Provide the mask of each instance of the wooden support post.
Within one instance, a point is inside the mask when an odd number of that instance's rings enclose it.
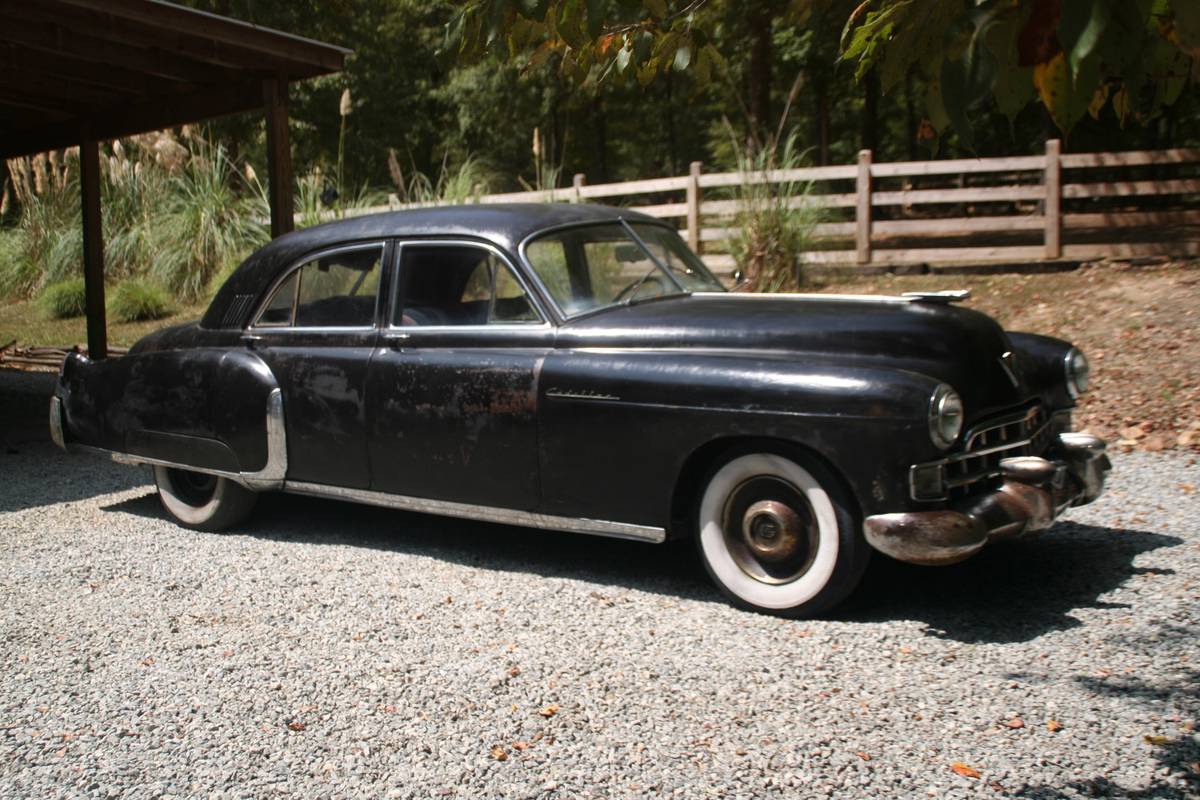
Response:
[[[100,198],[99,144],[86,129],[80,141],[80,179],[86,312],[88,355],[92,360],[99,360],[107,357],[106,318],[104,280],[104,250]]]
[[[264,106],[266,121],[268,172],[268,194],[271,222],[271,235],[274,239],[294,229],[293,185],[290,143],[288,128],[288,86],[286,81],[278,79],[266,79],[263,84]]]
[[[586,180],[586,177],[584,173],[576,173],[573,178],[573,188],[574,192],[572,202],[578,203],[582,201],[580,190],[585,184]]]
[[[697,254],[701,254],[700,223],[701,218],[700,207],[702,202],[699,181],[703,162],[695,161],[690,163],[688,181],[686,188],[688,243],[690,249]]]
[[[856,183],[856,215],[855,230],[857,262],[862,265],[871,263],[872,193],[871,173],[872,153],[869,149],[859,150]]]
[[[1045,259],[1057,259],[1062,257],[1061,235],[1062,231],[1061,202],[1062,193],[1061,178],[1061,142],[1055,138],[1046,141],[1044,183],[1045,192],[1044,215],[1045,230],[1044,235]]]

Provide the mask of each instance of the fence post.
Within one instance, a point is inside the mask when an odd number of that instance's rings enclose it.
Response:
[[[581,198],[580,189],[585,185],[586,177],[584,173],[576,173],[573,178],[573,187],[574,193],[572,202],[577,203],[581,202]]]
[[[1046,259],[1059,259],[1062,255],[1061,234],[1062,230],[1061,207],[1061,142],[1057,139],[1050,139],[1046,141],[1044,176],[1045,199],[1044,208],[1044,242]]]
[[[872,194],[871,175],[872,152],[868,149],[859,150],[856,184],[856,254],[858,264],[869,264],[871,260]]]
[[[688,239],[688,245],[693,252],[700,254],[701,250],[700,227],[700,215],[701,195],[699,181],[703,162],[695,161],[690,164],[688,180],[686,191]]]

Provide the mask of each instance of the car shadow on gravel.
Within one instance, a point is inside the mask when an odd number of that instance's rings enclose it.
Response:
[[[721,597],[709,581],[689,541],[661,545],[436,516],[296,495],[271,493],[262,495],[251,519],[229,532],[274,541],[361,547],[425,556],[469,566],[588,581],[688,599],[720,601]],[[120,512],[164,520],[168,518],[154,493],[101,507],[106,511]]]
[[[1121,610],[1129,606],[1100,599],[1137,574],[1173,574],[1173,570],[1135,567],[1134,560],[1143,553],[1184,543],[1177,537],[1138,530],[1061,522],[1040,536],[1021,541],[989,546],[969,560],[952,566],[932,568],[908,565],[883,557],[874,557],[861,587],[840,616],[847,621],[868,622],[901,619],[913,619],[926,624],[928,635],[968,643],[1008,643],[1029,641],[1050,632],[1069,629],[1083,624],[1071,612],[1084,608]]]
[[[925,623],[930,635],[965,642],[1022,642],[1082,624],[1070,613],[1079,608],[1124,608],[1099,599],[1133,576],[1156,571],[1133,566],[1137,555],[1183,542],[1175,537],[1143,531],[1061,523],[1039,538],[989,548],[962,564],[939,568],[915,567],[875,556],[860,588],[833,618],[851,624],[911,619]],[[576,579],[701,601],[722,601],[689,542],[675,542],[664,546],[448,518],[293,495],[269,494],[262,496],[253,518],[232,532],[270,540],[362,547],[420,555],[477,567]],[[105,506],[104,510],[167,519],[155,495],[151,494]]]

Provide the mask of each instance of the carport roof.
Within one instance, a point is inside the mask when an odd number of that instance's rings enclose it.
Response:
[[[9,157],[77,145],[83,129],[91,139],[103,140],[264,107],[264,80],[287,82],[340,71],[350,50],[157,0],[0,0],[0,157]]]

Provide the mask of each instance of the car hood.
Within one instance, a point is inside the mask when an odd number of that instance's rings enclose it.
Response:
[[[560,328],[559,347],[692,348],[734,355],[784,357],[811,364],[878,366],[917,372],[951,385],[963,396],[970,419],[1024,402],[1036,394],[1027,384],[1020,359],[1006,366],[1000,358],[1013,347],[999,323],[983,313],[951,304],[888,297],[820,295],[764,295],[729,293],[669,297],[616,308],[570,322]]]

